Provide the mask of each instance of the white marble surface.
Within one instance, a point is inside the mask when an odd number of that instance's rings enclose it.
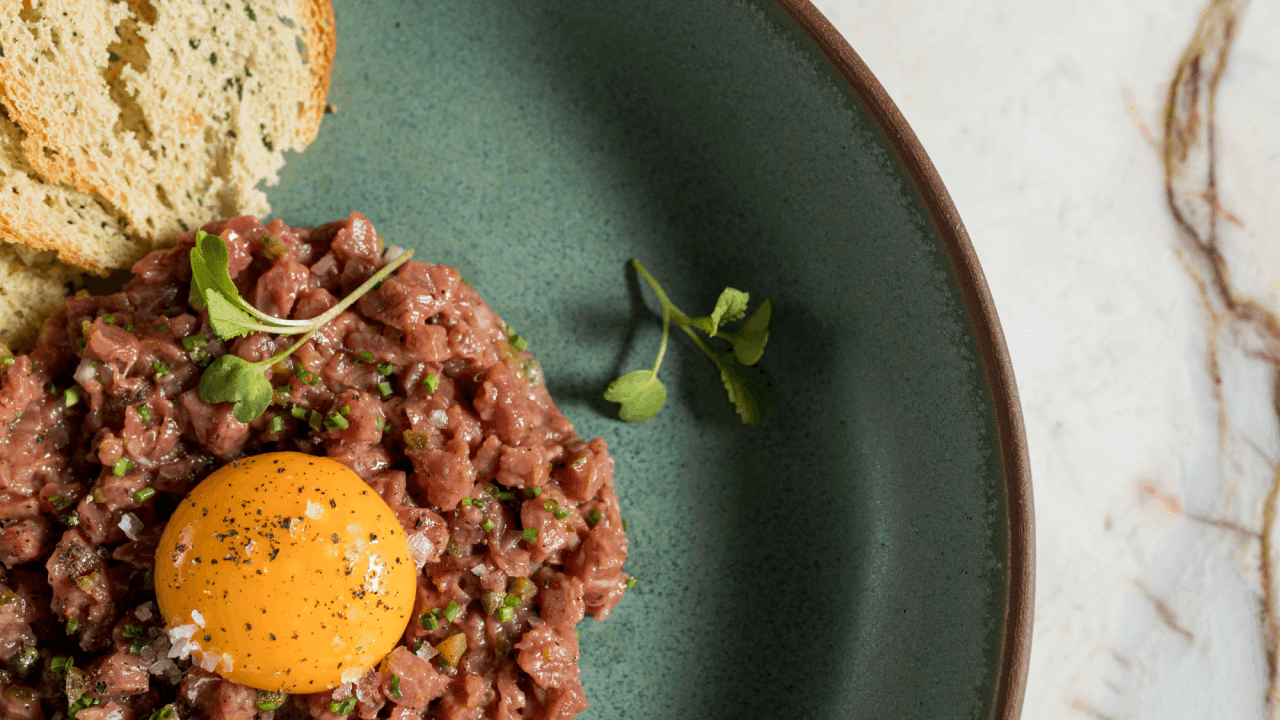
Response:
[[[1208,3],[1196,0],[1137,3],[983,0],[816,0],[815,4],[849,40],[898,104],[936,164],[973,239],[997,305],[1015,368],[1030,446],[1037,527],[1037,590],[1032,657],[1023,717],[1039,719],[1272,718],[1267,657],[1279,641],[1265,632],[1262,558],[1264,507],[1280,452],[1274,403],[1275,366],[1256,353],[1280,345],[1252,324],[1209,311],[1198,287],[1207,276],[1174,222],[1165,198],[1162,118],[1174,71]],[[1256,0],[1244,10],[1218,95],[1216,126],[1222,249],[1239,298],[1252,298],[1272,313],[1280,312],[1280,41],[1280,0]]]

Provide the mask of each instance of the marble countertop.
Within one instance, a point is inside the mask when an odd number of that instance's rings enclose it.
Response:
[[[1280,77],[1280,0],[1141,3],[888,0],[815,0],[894,98],[936,165],[970,233],[994,297],[1013,361],[1024,413],[1034,480],[1037,552],[1034,639],[1023,717],[1039,719],[1272,718],[1280,715],[1277,669],[1280,611],[1276,566],[1277,370],[1280,365]],[[1173,132],[1166,133],[1166,109],[1174,97]]]

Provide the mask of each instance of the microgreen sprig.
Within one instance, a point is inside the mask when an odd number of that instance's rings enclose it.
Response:
[[[637,258],[631,264],[656,294],[662,308],[662,336],[658,354],[652,369],[634,371],[620,376],[609,385],[604,394],[606,400],[620,404],[619,417],[626,422],[644,422],[657,414],[665,404],[667,390],[656,377],[667,348],[670,326],[673,321],[716,365],[729,399],[745,424],[758,427],[774,402],[771,387],[762,370],[754,367],[761,357],[769,337],[768,326],[771,314],[771,302],[767,299],[747,318],[749,294],[726,286],[709,316],[694,318],[683,312],[672,303],[662,288]],[[732,350],[719,353],[694,331],[700,331],[709,338],[729,341]],[[724,330],[724,324],[744,319],[736,331]]]
[[[198,231],[195,245],[190,252],[192,275],[192,302],[197,307],[207,307],[211,325],[220,338],[229,339],[256,332],[284,335],[302,334],[301,338],[282,353],[259,362],[251,362],[229,353],[218,358],[204,371],[199,384],[199,394],[202,400],[211,403],[234,401],[233,413],[236,419],[246,423],[262,415],[272,401],[273,389],[265,374],[267,369],[286,358],[305,344],[317,330],[336,317],[412,257],[413,251],[409,250],[399,255],[328,311],[312,319],[298,320],[277,318],[259,310],[242,298],[229,274],[229,256],[225,242],[218,236]]]

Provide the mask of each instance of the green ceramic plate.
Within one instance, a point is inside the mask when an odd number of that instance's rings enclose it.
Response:
[[[336,106],[307,153],[292,158],[270,197],[277,215],[294,224],[317,224],[361,210],[391,242],[417,248],[422,258],[456,266],[542,359],[551,392],[582,435],[606,438],[618,462],[617,485],[633,540],[627,570],[641,580],[607,622],[583,623],[581,667],[593,718],[1016,718],[1030,643],[1030,489],[1012,374],[985,284],[951,203],[910,130],[857,57],[806,2],[757,0],[388,0],[336,2],[339,42],[329,101]],[[762,364],[772,375],[778,405],[758,431],[741,425],[726,399],[713,366],[684,337],[675,337],[662,374],[671,394],[665,411],[645,425],[621,424],[600,394],[614,375],[651,364],[660,333],[653,299],[626,266],[639,256],[685,310],[706,313],[727,284],[773,300],[772,336]]]

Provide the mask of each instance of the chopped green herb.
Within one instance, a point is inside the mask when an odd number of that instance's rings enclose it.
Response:
[[[423,379],[422,383],[428,392],[435,392],[439,385],[439,377],[435,374],[427,374]]]
[[[85,694],[68,707],[67,716],[70,718],[76,718],[78,714],[82,711],[100,704],[100,699]]]
[[[76,618],[69,618],[66,623],[66,634],[70,635],[75,633],[78,629],[80,625],[80,620]]]
[[[80,522],[80,516],[76,513],[71,513],[62,517],[62,522],[69,527],[74,527],[78,526]]]
[[[150,422],[151,418],[151,411],[148,405],[144,404],[136,407],[136,410],[142,422]]]
[[[626,519],[622,519],[621,522],[622,528],[625,533],[628,529],[628,523]]]
[[[397,699],[402,698],[402,693],[400,689],[400,677],[397,675],[392,675],[389,684],[390,697]]]
[[[563,520],[569,517],[573,513],[569,508],[559,508],[553,511],[554,517],[558,520]]]
[[[77,349],[82,350],[86,349],[86,340],[82,337],[76,339],[76,343]],[[12,364],[12,359],[11,362],[7,364]]]
[[[130,654],[141,655],[143,649],[150,645],[150,641],[142,637],[138,637],[133,640],[130,646],[129,651]]]
[[[110,314],[105,314],[101,316],[101,318],[105,324],[114,324],[115,320],[114,315]]]
[[[451,622],[461,613],[461,609],[454,600],[450,600],[450,601],[443,611],[443,615],[447,621]]]
[[[468,507],[472,506],[473,502],[471,497],[464,497],[459,503],[461,506]]]
[[[281,432],[283,428],[283,419],[278,415],[272,417],[269,423],[268,430],[269,433],[273,434]]]
[[[151,714],[149,720],[174,720],[176,716],[175,712],[171,706],[166,706]],[[278,694],[283,695],[283,692]]]
[[[517,351],[523,351],[527,349],[528,345],[527,341],[521,336],[509,328],[508,329],[508,343]]]
[[[339,409],[339,413],[344,416],[349,415],[351,410],[349,405],[344,405]]]
[[[49,501],[55,509],[60,510],[64,509],[73,503],[73,499],[63,495],[55,495],[49,498]]]
[[[73,386],[66,389],[63,394],[64,396],[64,406],[68,408],[77,405],[81,398],[81,393],[78,387]]]
[[[543,502],[543,509],[549,512],[554,512],[558,507],[558,502],[555,498],[551,498]]]
[[[356,354],[361,363],[369,363],[373,362],[374,358],[372,354],[368,351],[361,351]]]
[[[122,457],[113,465],[112,472],[115,477],[123,477],[131,470],[135,467],[135,464],[126,457]]]
[[[130,323],[129,323],[122,326],[124,330],[131,332],[133,331],[134,325]]]
[[[162,377],[170,372],[171,366],[167,363],[159,360],[155,360],[152,365],[153,369],[158,377]]]
[[[9,366],[15,364],[15,359],[10,356],[0,359],[0,365],[5,366]]]
[[[503,607],[498,610],[497,618],[500,622],[504,623],[512,621],[514,618],[514,609],[510,607]]]
[[[667,393],[657,374],[667,347],[670,325],[673,321],[717,366],[727,395],[743,422],[758,427],[774,402],[771,384],[761,369],[754,367],[762,355],[769,336],[767,327],[771,316],[771,303],[766,299],[750,317],[745,317],[750,295],[730,287],[721,293],[711,314],[705,317],[693,318],[681,311],[669,299],[659,284],[636,258],[631,264],[655,293],[662,307],[662,337],[657,357],[652,369],[634,371],[620,376],[611,383],[604,394],[606,400],[620,404],[619,417],[628,422],[643,422],[653,417],[664,406]],[[696,332],[696,328],[709,338],[727,341],[733,349],[723,353],[715,351]],[[721,325],[745,318],[742,326],[735,332],[724,330]]]
[[[423,629],[428,630],[434,630],[439,627],[439,623],[435,616],[429,613],[422,613],[418,618]]]
[[[338,413],[329,413],[324,420],[325,427],[331,430],[342,429],[347,429],[350,425],[349,421]]]
[[[538,497],[541,493],[543,489],[542,487],[530,487],[524,489],[524,493],[527,498],[532,499]]]
[[[536,541],[539,533],[538,528],[532,527],[524,528],[522,535],[522,539],[526,542],[532,543]]]
[[[207,306],[211,325],[220,338],[228,339],[256,332],[264,332],[279,335],[301,334],[300,340],[280,354],[255,363],[231,354],[221,356],[203,372],[199,385],[199,396],[207,403],[234,401],[233,415],[241,422],[247,422],[262,415],[272,400],[271,386],[265,375],[269,368],[285,359],[307,342],[317,330],[346,310],[349,306],[410,259],[414,251],[408,250],[387,264],[344,299],[316,318],[299,320],[277,318],[260,311],[241,297],[228,272],[229,255],[226,244],[220,237],[197,231],[195,245],[190,252],[193,303],[200,307]],[[307,374],[301,377],[310,385],[319,381],[314,373],[304,370]]]
[[[329,712],[340,715],[348,715],[355,709],[357,702],[357,697],[351,696],[340,702],[334,701],[329,704]]]
[[[472,503],[475,507],[482,509],[485,507],[485,500],[481,497],[476,497],[471,499]]]
[[[279,691],[259,691],[256,700],[255,704],[258,709],[267,712],[275,711],[281,708],[287,700],[288,696],[286,693]]]
[[[207,337],[201,333],[197,333],[182,339],[181,341],[184,347],[190,352],[208,345],[209,341]]]
[[[290,409],[290,414],[296,419],[305,419],[308,415],[308,411],[304,408],[298,406],[294,406],[294,407]]]
[[[595,509],[590,513],[589,518],[589,522],[591,525],[595,525],[599,523],[602,518],[602,514],[599,509]]]
[[[154,488],[150,487],[145,487],[133,493],[133,498],[135,502],[140,504],[155,496],[156,492]]]
[[[143,632],[143,627],[129,624],[125,624],[122,635],[126,639],[130,639],[142,636]]]
[[[629,577],[625,584],[626,589],[630,590],[634,588],[638,584],[638,579],[634,577]]]
[[[481,526],[485,532],[491,532],[495,526],[492,520],[486,519]]]
[[[510,607],[514,608],[519,606],[521,602],[521,598],[516,595],[512,594],[507,594],[504,600],[504,604],[506,607]]]
[[[67,656],[69,657],[54,657],[51,661],[51,670],[55,673],[60,674],[64,673],[74,665],[74,658]]]
[[[390,397],[393,393],[393,389],[390,383],[384,381],[377,384],[377,389],[383,398]]]
[[[311,411],[308,420],[310,426],[313,430],[318,431],[323,427],[324,418],[318,411]]]

